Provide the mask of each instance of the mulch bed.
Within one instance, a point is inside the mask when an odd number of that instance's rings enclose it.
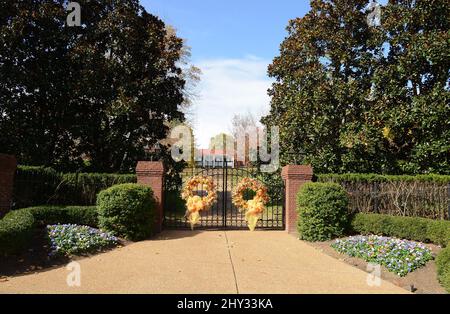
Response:
[[[381,278],[416,294],[446,294],[445,290],[439,283],[437,277],[437,271],[434,259],[433,261],[428,262],[424,267],[418,269],[404,277],[401,277],[389,271],[384,267],[382,266]],[[322,252],[330,256],[345,262],[366,272],[367,272],[367,262],[359,258],[350,257],[344,254],[340,254],[330,246],[334,241],[333,239],[332,241],[309,243],[311,245]],[[435,257],[441,249],[438,245],[426,244],[432,251]]]

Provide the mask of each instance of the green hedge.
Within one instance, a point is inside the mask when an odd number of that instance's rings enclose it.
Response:
[[[317,180],[321,182],[331,182],[338,183],[344,187],[349,194],[350,204],[349,209],[351,213],[373,213],[397,216],[421,217],[431,219],[447,220],[450,219],[448,211],[449,196],[448,191],[450,184],[450,175],[419,175],[415,176],[401,175],[349,174],[325,174],[317,176]]]
[[[54,197],[56,188],[61,180],[61,175],[52,168],[25,166],[19,166],[17,170],[14,185],[13,202],[14,200],[14,208],[23,208],[38,205],[46,204],[51,201],[52,197]]]
[[[301,239],[309,241],[325,241],[343,235],[348,226],[348,197],[345,191],[340,185],[332,183],[306,183],[299,191],[297,197],[297,210],[299,214],[298,225],[299,234]]]
[[[437,255],[436,261],[438,276],[439,281],[449,294],[450,292],[450,245],[444,249],[442,250],[438,256]]]
[[[0,220],[0,255],[5,255],[17,253],[26,248],[30,243],[33,236],[33,232],[36,227],[43,227],[50,224],[70,224],[85,225],[95,227],[98,225],[97,211],[95,207],[69,206],[71,207],[41,206],[36,207],[14,210],[8,213],[4,218]]]
[[[118,184],[129,183],[135,183],[137,179],[135,174],[110,174],[88,173],[59,173],[51,168],[24,166],[19,166],[16,175],[14,190],[14,198],[15,208],[21,208],[45,205],[81,205],[86,206],[95,205],[97,194],[102,190]]]
[[[103,230],[112,232],[114,235],[135,241],[145,239],[152,234],[154,220],[155,202],[152,189],[148,187],[136,184],[123,184],[121,185],[116,185],[99,193],[97,203],[99,218],[99,225]]]
[[[328,181],[339,182],[345,181],[354,182],[379,182],[400,181],[411,182],[415,181],[420,182],[448,183],[450,183],[450,175],[438,175],[434,174],[422,175],[391,175],[369,174],[358,174],[353,173],[349,174],[316,174],[317,181],[322,182],[330,182]]]
[[[31,212],[36,222],[36,226],[43,227],[47,225],[60,224],[71,224],[84,225],[94,227],[98,227],[98,217],[97,208],[94,206],[39,206],[37,207],[28,208]]]
[[[34,225],[35,220],[31,212],[27,209],[23,209],[21,210],[13,211],[7,214],[4,218],[0,220],[0,256],[17,253],[26,248],[32,240]]]
[[[66,174],[62,174],[61,186],[58,192],[58,200],[59,204],[72,205],[96,205],[97,194],[101,191],[115,185],[127,183],[135,183],[137,179],[136,175],[128,174],[114,174],[84,173],[70,173]]]
[[[359,213],[354,216],[351,222],[352,231],[359,234],[367,235],[371,234],[388,236],[424,242],[431,242],[442,246],[446,246],[450,240],[450,221],[436,220],[414,217],[403,217],[375,214],[365,214]]]

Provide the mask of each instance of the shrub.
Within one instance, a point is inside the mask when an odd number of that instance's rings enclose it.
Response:
[[[96,202],[97,194],[101,191],[115,185],[129,183],[134,183],[138,180],[135,174],[111,174],[89,173],[68,173],[66,174],[62,174],[62,179],[60,187],[57,194],[58,204],[77,205],[94,205]]]
[[[40,206],[36,207],[29,208],[38,226],[43,227],[47,225],[60,224],[70,224],[85,225],[93,227],[98,227],[98,219],[97,210],[95,206]]]
[[[323,182],[370,182],[390,182],[394,181],[413,182],[430,182],[443,184],[450,183],[450,175],[439,175],[435,174],[417,175],[391,175],[369,174],[363,174],[351,173],[349,174],[320,174],[316,175],[318,181]]]
[[[443,287],[447,290],[446,291],[450,293],[450,245],[444,249],[440,252],[436,259],[437,270],[438,274],[438,278]]]
[[[164,195],[165,206],[167,210],[171,212],[171,213],[182,214],[184,215],[186,210],[186,201],[182,199],[179,191],[166,191]]]
[[[99,224],[100,228],[111,232],[117,236],[132,240],[142,240],[151,235],[154,219],[154,203],[153,192],[151,188],[135,184],[124,184],[114,186],[99,193],[97,200],[99,219]]]
[[[29,166],[19,166],[17,170],[14,185],[14,208],[24,208],[32,206],[46,204],[54,197],[56,188],[61,180],[61,175],[52,168]]]
[[[17,253],[26,248],[31,241],[33,235],[34,223],[34,218],[30,211],[26,209],[14,211],[7,214],[0,222],[0,255],[4,255]]]
[[[431,242],[442,246],[446,246],[450,239],[450,221],[444,221],[413,217],[403,217],[375,214],[365,214],[359,213],[354,216],[351,222],[351,227],[353,232],[365,235],[372,235],[370,234],[389,236],[412,240],[423,242]]]
[[[424,218],[445,220],[449,219],[447,190],[450,183],[450,175],[419,175],[415,176],[401,175],[354,174],[324,174],[317,177],[318,181],[339,183],[346,189],[350,197],[350,212],[355,213],[374,213],[401,216],[420,217]]]
[[[0,220],[0,255],[19,253],[22,250],[28,246],[32,239],[34,227],[43,227],[49,224],[81,224],[96,227],[98,224],[97,212],[96,207],[84,207],[80,206],[62,207],[42,206],[10,211],[4,218]]]
[[[447,246],[450,241],[450,221],[440,221],[432,220],[428,222],[427,233],[427,237],[429,238],[430,242],[435,243],[442,246],[443,247]]]
[[[306,183],[300,190],[298,194],[298,210],[299,214],[298,225],[298,229],[301,239],[309,241],[325,241],[337,237],[342,236],[348,224],[348,198],[346,192],[340,185],[332,183]]]
[[[111,234],[86,226],[82,226],[70,224],[64,225],[51,225],[47,226],[47,234],[49,238],[52,250],[52,255],[75,255],[93,252],[103,249],[112,247],[118,244],[118,239]]]
[[[20,208],[45,205],[95,205],[97,194],[102,190],[117,184],[130,183],[135,183],[137,179],[136,175],[132,174],[110,174],[88,173],[60,173],[51,168],[26,166],[19,166],[17,171],[14,189],[14,208]]]

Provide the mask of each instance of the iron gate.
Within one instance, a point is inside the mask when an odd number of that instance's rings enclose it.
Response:
[[[247,167],[240,167],[234,168],[222,165],[221,167],[201,168],[193,168],[185,169],[182,175],[183,186],[192,176],[201,175],[212,178],[218,192],[217,202],[208,211],[202,212],[202,218],[200,224],[195,228],[206,229],[247,229],[247,224],[245,218],[245,213],[239,211],[232,201],[232,193],[243,177],[251,177],[261,182],[267,186],[270,199],[258,223],[257,228],[261,229],[278,230],[284,230],[285,226],[284,193],[284,184],[281,178],[280,174],[265,174],[259,173],[255,168]],[[185,202],[180,198],[181,190],[176,191],[168,191],[165,193],[164,210],[164,226],[167,228],[190,228],[190,224],[187,223],[185,216],[186,209]],[[251,199],[255,194],[250,191],[244,194],[244,199]],[[205,196],[205,191],[198,190],[194,192],[201,196]]]

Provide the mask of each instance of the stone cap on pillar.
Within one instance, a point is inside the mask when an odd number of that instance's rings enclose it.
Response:
[[[11,155],[3,154],[0,153],[0,169],[11,169],[16,167],[17,165],[17,161],[15,157],[16,156]]]
[[[296,179],[308,181],[312,180],[313,174],[313,169],[311,165],[288,165],[284,167],[283,166],[281,175],[284,180],[289,179]]]
[[[164,174],[164,166],[163,162],[159,161],[154,162],[152,161],[139,161],[136,168],[136,173],[139,174],[137,175],[142,174],[161,175]]]

